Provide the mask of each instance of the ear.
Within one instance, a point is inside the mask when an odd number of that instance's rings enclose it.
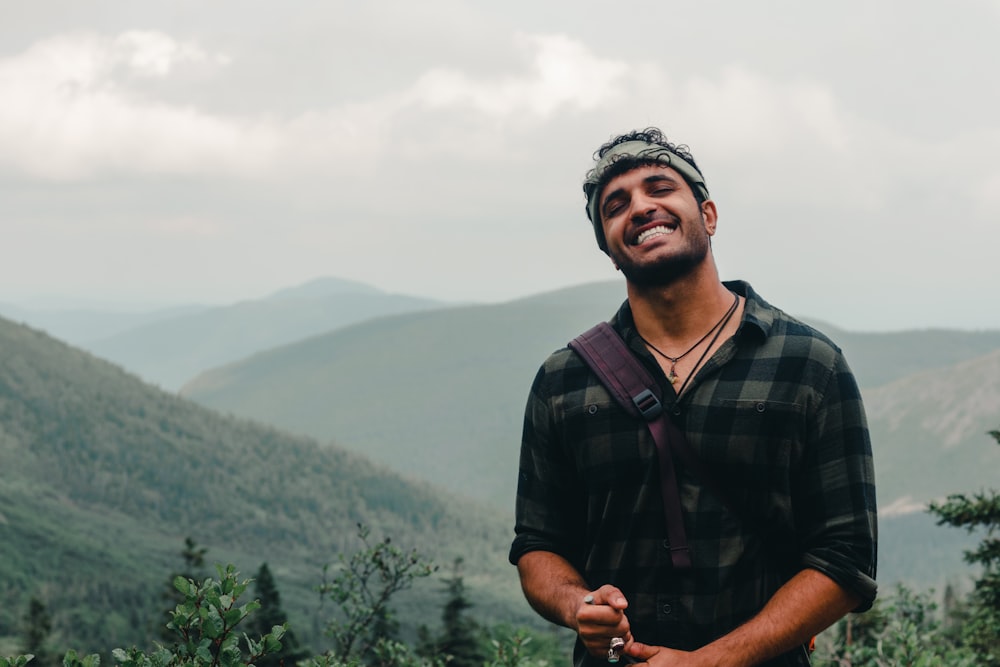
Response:
[[[701,203],[701,210],[705,226],[707,232],[711,237],[715,234],[717,226],[718,214],[716,206],[714,201],[710,199]]]

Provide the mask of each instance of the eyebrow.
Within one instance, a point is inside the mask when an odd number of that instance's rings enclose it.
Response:
[[[642,180],[642,184],[647,186],[658,182],[666,181],[675,185],[679,184],[679,180],[669,173],[657,173],[646,177]],[[601,211],[603,215],[610,200],[626,194],[623,188],[619,188],[605,195],[601,203]]]

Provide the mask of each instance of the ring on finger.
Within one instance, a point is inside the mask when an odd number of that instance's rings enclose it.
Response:
[[[611,664],[619,662],[621,649],[623,648],[625,643],[623,639],[619,637],[613,637],[610,641],[607,660]]]

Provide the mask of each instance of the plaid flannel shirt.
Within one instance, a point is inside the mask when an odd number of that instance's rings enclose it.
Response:
[[[872,453],[860,392],[841,352],[828,338],[763,301],[745,282],[725,283],[747,300],[739,330],[699,370],[680,399],[637,334],[627,301],[610,323],[662,386],[664,406],[729,497],[723,500],[702,487],[692,471],[675,461],[693,567],[688,571],[675,571],[671,564],[654,442],[645,423],[627,415],[578,356],[566,347],[551,354],[537,374],[527,402],[520,464],[514,539],[509,556],[513,564],[528,551],[543,550],[562,555],[579,570],[592,589],[608,583],[618,586],[629,600],[628,617],[637,641],[692,651],[726,633],[757,613],[783,583],[802,568],[814,568],[861,597],[863,610],[874,601],[877,533]],[[768,664],[808,664],[808,658],[797,653]],[[577,664],[585,660],[578,641]]]

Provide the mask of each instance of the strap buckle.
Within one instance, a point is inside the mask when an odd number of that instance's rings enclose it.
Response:
[[[631,398],[644,419],[651,421],[657,418],[662,414],[663,410],[661,402],[650,389],[646,389]]]

